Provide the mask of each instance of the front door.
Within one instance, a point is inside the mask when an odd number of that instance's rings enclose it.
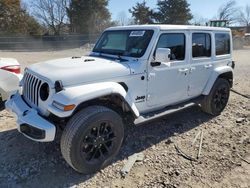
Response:
[[[155,50],[158,48],[167,48],[171,49],[171,53],[170,62],[165,63],[161,62],[157,65],[152,66],[149,62],[148,69],[148,90],[147,105],[151,107],[161,107],[169,105],[185,100],[188,96],[187,92],[188,86],[188,82],[189,70],[190,66],[188,62],[188,55],[186,46],[188,38],[188,32],[182,31],[184,32],[163,32],[160,36],[157,44]]]

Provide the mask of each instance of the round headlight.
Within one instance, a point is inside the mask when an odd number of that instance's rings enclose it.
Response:
[[[50,90],[49,87],[50,86],[46,83],[43,83],[40,88],[40,97],[42,101],[46,101],[48,99]]]

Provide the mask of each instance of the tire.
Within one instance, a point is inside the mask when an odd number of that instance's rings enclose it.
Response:
[[[228,102],[230,94],[230,85],[228,81],[224,79],[220,78],[218,78],[214,84],[209,94],[210,95],[205,96],[205,97],[201,105],[202,110],[207,113],[216,116],[221,114],[221,113],[225,108]]]
[[[118,153],[122,144],[124,136],[124,131],[123,122],[121,118],[117,113],[110,109],[102,106],[92,106],[82,110],[77,113],[69,120],[63,133],[61,139],[61,151],[64,158],[71,167],[80,173],[86,174],[90,174],[95,172],[107,166]]]
[[[4,110],[5,108],[5,102],[1,100],[3,99],[0,97],[0,111]]]

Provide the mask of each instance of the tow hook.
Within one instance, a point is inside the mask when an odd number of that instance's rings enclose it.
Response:
[[[28,114],[29,110],[27,110],[23,112],[23,116],[26,116]]]

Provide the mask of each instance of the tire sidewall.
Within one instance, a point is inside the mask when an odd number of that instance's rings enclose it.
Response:
[[[227,80],[219,78],[215,83],[213,87],[210,95],[209,100],[211,111],[213,115],[219,115],[225,108],[228,102],[230,95],[230,86]],[[227,90],[227,94],[228,96],[226,104],[220,109],[216,109],[216,107],[214,105],[213,100],[218,89],[222,88],[220,87],[225,87]]]
[[[4,110],[5,108],[5,102],[1,100],[3,99],[0,98],[0,111]]]
[[[86,173],[83,171],[87,171],[87,172],[91,171],[93,172],[105,167],[109,164],[114,157],[118,153],[123,141],[124,135],[124,130],[122,121],[119,115],[115,112],[109,111],[105,111],[107,112],[98,113],[91,116],[85,120],[84,117],[77,123],[81,124],[75,136],[73,137],[72,142],[72,146],[70,156],[71,154],[71,161],[73,166],[77,167],[77,169],[81,169],[81,172]],[[116,138],[113,144],[114,144],[112,148],[111,154],[105,161],[94,164],[86,163],[87,162],[83,160],[81,153],[81,143],[86,134],[96,122],[99,122],[100,120],[104,120],[111,122],[111,126],[116,136]]]

